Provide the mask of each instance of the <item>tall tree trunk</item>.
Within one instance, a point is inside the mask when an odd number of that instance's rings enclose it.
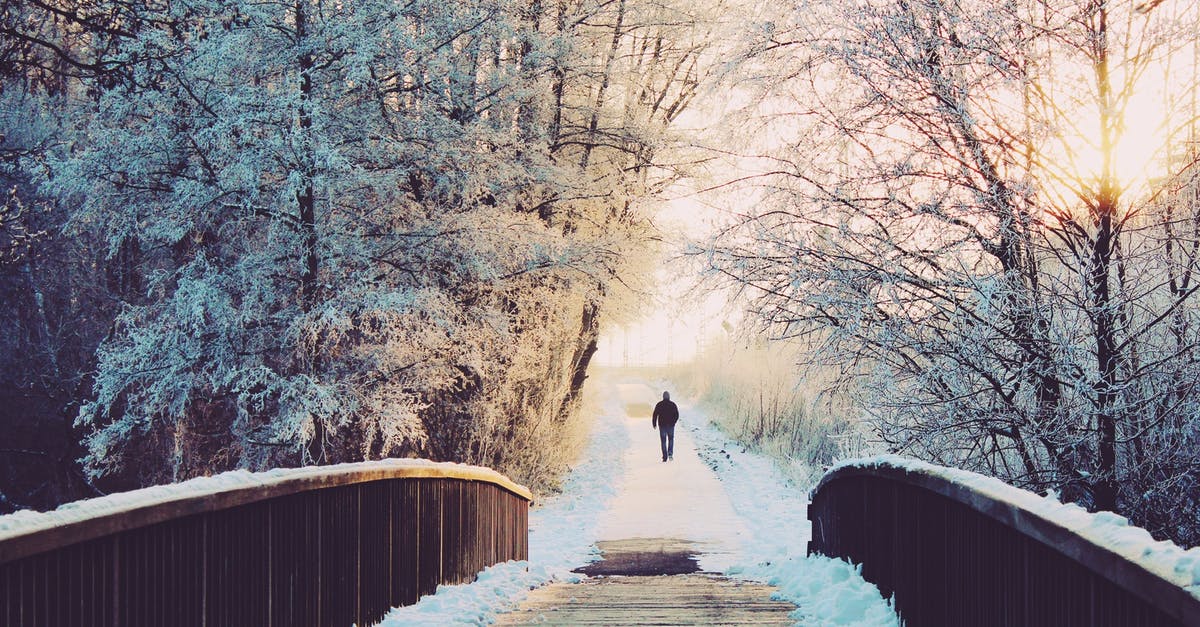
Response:
[[[314,304],[318,285],[319,260],[316,222],[314,182],[315,170],[313,161],[311,136],[313,123],[312,110],[313,87],[312,78],[314,59],[307,47],[307,13],[303,0],[298,0],[295,5],[295,22],[296,40],[300,51],[297,60],[300,71],[300,100],[298,116],[298,128],[301,139],[301,186],[296,193],[298,220],[302,241],[301,306],[307,313]]]
[[[1095,420],[1098,442],[1098,455],[1093,492],[1094,496],[1094,507],[1099,510],[1115,511],[1117,495],[1116,472],[1116,414],[1118,361],[1115,318],[1111,310],[1112,306],[1108,277],[1108,269],[1111,259],[1112,215],[1102,213],[1093,252],[1090,286],[1094,319],[1093,324],[1096,343],[1096,357],[1099,377],[1096,392]]]
[[[300,299],[302,311],[309,312],[316,303],[319,286],[319,257],[314,184],[315,168],[311,135],[313,123],[312,110],[313,88],[312,73],[314,66],[314,59],[308,47],[308,18],[305,0],[298,0],[295,4],[295,30],[298,49],[297,63],[300,71],[298,125],[301,149],[300,160],[301,187],[296,191],[297,214],[301,243]],[[325,427],[319,416],[313,416],[313,432],[305,447],[306,460],[318,464],[325,461]],[[309,367],[311,375],[319,368],[314,362]]]
[[[568,391],[560,407],[559,417],[565,417],[569,414],[579,397],[587,377],[587,371],[591,359],[598,348],[599,322],[599,306],[593,303],[589,303],[584,306],[582,313],[580,330],[570,364],[571,372],[571,378]]]
[[[533,39],[539,36],[539,23],[543,9],[542,0],[532,0],[527,10],[526,21],[528,32],[521,42],[519,51],[518,68],[523,78],[532,77],[536,68],[531,63],[531,54],[533,50]],[[537,125],[538,101],[545,102],[540,95],[532,94],[518,102],[516,117],[518,133],[527,141],[532,141]]]
[[[594,105],[588,127],[588,141],[584,143],[583,151],[580,161],[580,169],[586,169],[588,165],[598,129],[600,116],[606,92],[611,80],[612,69],[615,62],[623,32],[626,4],[626,0],[619,0],[616,21],[614,25],[610,48],[607,55],[601,81],[595,98]]]
[[[563,105],[566,76],[564,65],[562,59],[556,59],[552,74],[552,81],[551,90],[553,98],[549,134],[550,147],[552,152],[558,149],[558,141],[561,136],[562,128]],[[559,0],[556,5],[555,22],[555,30],[556,36],[561,37],[565,36],[566,24],[566,11],[565,0]]]
[[[57,351],[53,341],[48,317],[46,311],[44,294],[40,286],[35,279],[34,271],[32,264],[31,255],[27,255],[21,264],[21,272],[25,279],[34,298],[37,324],[37,343],[45,353],[47,361],[51,367],[54,380],[53,388],[61,388],[62,376]]]
[[[1098,457],[1093,487],[1094,507],[1098,510],[1116,511],[1118,489],[1116,471],[1117,382],[1119,361],[1116,319],[1110,284],[1115,233],[1114,222],[1119,193],[1114,177],[1114,135],[1118,121],[1112,115],[1113,96],[1108,64],[1107,29],[1107,0],[1098,0],[1095,6],[1097,25],[1095,48],[1095,68],[1100,109],[1100,141],[1102,168],[1095,208],[1096,235],[1093,244],[1089,282],[1098,373],[1095,406]]]

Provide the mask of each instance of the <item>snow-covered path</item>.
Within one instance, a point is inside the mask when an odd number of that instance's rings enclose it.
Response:
[[[651,425],[649,400],[657,400],[662,393],[643,383],[619,383],[614,385],[626,415],[608,417],[624,427],[630,444],[623,453],[624,476],[617,486],[616,494],[608,510],[603,513],[599,523],[597,540],[620,540],[634,538],[673,538],[695,542],[701,551],[698,559],[703,570],[721,573],[732,564],[730,560],[738,554],[748,531],[734,510],[722,484],[698,456],[686,422],[692,418],[686,414],[677,428],[674,460],[661,462],[659,434]]]
[[[696,542],[701,569],[777,586],[778,596],[801,607],[792,617],[801,625],[854,625],[865,627],[897,624],[896,617],[874,587],[859,578],[854,568],[838,560],[805,557],[809,528],[806,517],[807,495],[784,480],[770,460],[744,450],[711,427],[703,411],[680,399],[681,422],[676,431],[675,460],[660,462],[658,436],[650,425],[649,410],[661,396],[661,384],[652,386],[641,380],[612,380],[595,381],[588,390],[602,401],[586,452],[564,483],[563,493],[539,502],[530,513],[530,559],[526,562],[510,562],[489,568],[472,584],[441,587],[415,605],[391,611],[383,624],[389,627],[404,625],[489,624],[500,613],[514,609],[533,589],[550,583],[579,581],[584,577],[571,571],[599,558],[596,542],[634,538],[672,538]]]

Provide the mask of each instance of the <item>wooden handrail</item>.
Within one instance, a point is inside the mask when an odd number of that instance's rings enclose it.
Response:
[[[440,584],[469,581],[481,568],[509,559],[527,559],[529,490],[488,468],[410,460],[383,461],[275,470],[262,473],[236,472],[83,501],[43,513],[20,512],[0,518],[0,625],[329,625],[370,624],[380,619],[390,607],[411,603]]]
[[[1184,587],[1191,583],[1173,579],[1136,558],[1129,558],[1088,534],[1104,527],[1102,519],[981,475],[903,460],[882,458],[844,465],[827,473],[813,492],[809,515],[814,527],[810,551],[862,563],[863,576],[877,585],[885,595],[895,595],[897,608],[909,624],[1005,624],[1097,625],[1101,624],[1200,625],[1200,599]],[[1005,597],[1008,607],[981,623],[968,614],[995,602],[990,597]],[[1045,577],[1060,590],[1033,590],[1025,579],[1031,572]],[[1055,605],[1076,609],[1047,618],[1039,612]],[[930,596],[921,586],[937,589],[950,584],[959,594],[948,596],[943,588]],[[975,607],[958,612],[955,603]]]
[[[390,479],[444,478],[491,483],[531,502],[533,493],[494,470],[484,467],[406,459],[396,459],[276,470],[259,473],[237,472],[166,486],[157,486],[70,504],[58,510],[33,514],[18,512],[22,516],[36,519],[7,530],[0,515],[0,564],[79,542],[191,515],[215,511],[298,493],[325,488]],[[240,483],[224,484],[219,480],[223,477],[244,477]],[[106,499],[112,502],[102,513],[93,514]]]

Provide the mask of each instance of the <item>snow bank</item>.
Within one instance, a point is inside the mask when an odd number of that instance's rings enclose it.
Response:
[[[852,626],[857,627],[898,627],[899,620],[892,605],[883,599],[878,589],[861,577],[860,569],[843,561],[822,556],[807,557],[807,544],[812,534],[807,515],[808,496],[784,477],[773,460],[747,450],[744,446],[725,437],[693,407],[680,407],[687,419],[683,422],[696,444],[699,455],[720,478],[735,509],[751,531],[750,538],[742,543],[740,562],[727,570],[725,574],[778,586],[777,597],[795,603],[799,609],[791,615],[801,625],[816,627]]]
[[[0,517],[0,541],[6,540],[58,526],[76,523],[162,504],[198,498],[241,489],[268,487],[301,479],[326,477],[331,474],[399,470],[419,470],[434,471],[450,476],[468,475],[489,477],[502,484],[514,485],[508,479],[488,468],[452,463],[443,463],[412,459],[390,459],[386,460],[252,472],[237,470],[206,477],[199,477],[178,483],[157,486],[68,503],[46,512],[24,510]]]
[[[1043,496],[1009,485],[998,479],[959,469],[940,466],[896,455],[883,455],[874,457],[844,460],[833,467],[830,472],[844,468],[889,468],[943,479],[956,483],[995,500],[1013,505],[1053,522],[1087,540],[1108,549],[1200,598],[1200,547],[1185,550],[1168,541],[1157,541],[1144,529],[1131,525],[1127,519],[1112,512],[1090,513],[1076,504],[1059,502],[1054,494]]]
[[[414,605],[393,609],[381,623],[381,627],[400,627],[411,625],[487,624],[493,621],[496,614],[516,608],[530,590],[554,581],[578,582],[583,577],[570,571],[600,558],[595,546],[598,522],[608,508],[623,474],[622,453],[628,446],[628,435],[619,423],[624,412],[618,398],[612,395],[596,423],[588,447],[581,457],[581,463],[568,475],[561,494],[539,501],[530,514],[530,560],[499,564],[483,571],[474,583],[439,586],[435,594],[426,596]]]
[[[839,559],[816,555],[804,559],[797,567],[783,570],[769,582],[783,590],[782,596],[794,597],[801,607],[793,614],[801,625],[852,627],[899,626],[899,620],[891,604],[883,601],[877,588],[861,577],[861,566],[855,566]]]

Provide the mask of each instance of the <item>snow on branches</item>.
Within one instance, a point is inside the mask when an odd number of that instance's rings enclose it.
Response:
[[[1186,96],[1196,89],[1193,71],[1169,71],[1190,59],[1197,15],[1184,4],[1140,13],[1129,4],[1069,0],[1009,3],[868,0],[850,3],[814,3],[777,21],[788,26],[786,46],[777,27],[759,35],[748,47],[746,93],[769,86],[747,106],[748,118],[770,139],[764,202],[743,215],[712,241],[710,268],[751,292],[757,319],[776,336],[815,338],[813,361],[845,372],[889,449],[944,464],[979,470],[1036,490],[1055,489],[1074,502],[1127,514],[1141,525],[1190,545],[1200,541],[1192,512],[1200,501],[1196,456],[1200,397],[1195,391],[1198,306],[1192,279],[1197,259],[1189,230],[1200,210],[1193,195],[1167,193],[1187,185],[1196,156],[1180,156],[1197,119]],[[1151,180],[1137,173],[1139,142],[1153,148],[1163,174]],[[1139,108],[1139,94],[1161,94],[1162,112]],[[1162,119],[1160,133],[1138,117]]]
[[[99,236],[108,256],[97,264],[119,268],[118,312],[96,354],[93,394],[83,399],[75,427],[86,434],[85,467],[92,478],[116,486],[141,485],[220,471],[416,455],[493,465],[537,486],[565,465],[559,444],[569,427],[605,312],[634,297],[656,245],[646,202],[673,180],[670,126],[697,92],[701,15],[663,21],[659,5],[562,2],[550,7],[518,0],[453,2],[370,0],[331,7],[322,2],[268,3],[192,0],[139,8],[96,1],[58,31],[29,32],[23,89],[44,74],[61,78],[62,141],[22,166],[67,213],[65,230],[76,238]],[[99,18],[109,7],[129,30]],[[79,68],[56,75],[52,59]],[[23,105],[4,101],[15,117]]]

